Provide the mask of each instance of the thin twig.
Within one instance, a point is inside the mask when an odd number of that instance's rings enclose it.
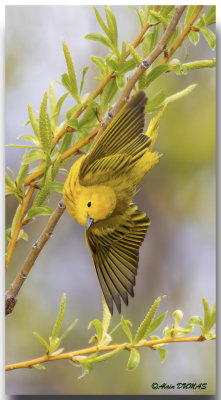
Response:
[[[50,217],[47,224],[44,229],[37,241],[32,245],[32,248],[27,257],[21,270],[18,274],[13,282],[10,286],[9,290],[6,293],[6,299],[5,310],[6,316],[12,312],[17,300],[17,296],[19,291],[26,279],[38,256],[44,246],[47,242],[52,236],[53,230],[64,211],[65,210],[65,206],[61,200],[54,212]]]
[[[195,22],[199,15],[203,7],[204,6],[197,6],[195,10],[188,23],[179,37],[175,41],[170,49],[164,57],[161,62],[161,64],[163,64],[167,63],[168,59],[172,56],[177,49],[179,47],[180,47],[183,42],[190,31],[193,23]]]
[[[17,241],[20,231],[22,228],[22,220],[25,214],[33,193],[35,189],[34,187],[30,186],[25,195],[23,199],[18,217],[12,237],[8,245],[5,266],[7,271],[7,269],[13,254]]]
[[[109,345],[103,346],[92,346],[92,347],[65,353],[60,354],[56,356],[50,356],[46,355],[30,360],[18,363],[10,364],[11,365],[6,365],[5,370],[8,371],[21,368],[28,368],[32,367],[37,364],[40,364],[52,361],[61,360],[67,359],[76,362],[80,361],[74,357],[96,353],[99,349],[99,352],[110,351],[117,349],[124,346],[124,350],[129,350],[133,347],[137,348],[148,347],[152,347],[156,345],[162,344],[182,342],[200,342],[206,340],[212,340],[216,339],[216,335],[210,339],[206,339],[200,335],[195,337],[186,337],[164,338],[155,340],[141,341],[143,342],[132,347],[130,343],[116,344]]]

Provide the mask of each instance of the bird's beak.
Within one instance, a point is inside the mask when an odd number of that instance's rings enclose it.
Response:
[[[87,222],[86,227],[89,228],[92,224],[94,221],[88,214],[87,218]]]

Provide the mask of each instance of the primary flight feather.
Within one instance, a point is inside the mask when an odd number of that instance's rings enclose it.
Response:
[[[69,213],[79,224],[86,226],[85,237],[91,252],[98,279],[105,299],[111,313],[113,313],[113,301],[121,313],[121,298],[127,306],[128,302],[128,292],[133,298],[134,294],[133,289],[137,272],[139,257],[139,249],[144,239],[150,221],[146,214],[138,209],[136,205],[131,202],[132,198],[136,192],[136,187],[150,168],[157,162],[159,157],[157,153],[152,153],[150,149],[151,138],[142,133],[144,128],[144,110],[147,99],[144,92],[139,92],[117,115],[93,145],[88,153],[77,160],[73,165],[65,182],[63,194],[66,207]]]

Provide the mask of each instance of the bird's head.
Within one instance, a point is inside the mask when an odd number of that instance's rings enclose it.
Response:
[[[88,189],[85,193],[84,200],[84,204],[82,208],[85,225],[89,228],[91,224],[98,221],[103,220],[110,216],[113,212],[116,206],[116,196],[112,188],[105,186],[93,186],[86,189]]]

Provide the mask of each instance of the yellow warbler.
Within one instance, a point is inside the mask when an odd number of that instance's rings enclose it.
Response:
[[[65,182],[63,194],[66,207],[69,213],[79,224],[86,226],[85,237],[92,256],[98,279],[105,299],[111,313],[113,313],[113,300],[119,312],[121,312],[120,296],[128,306],[128,292],[133,298],[134,294],[133,289],[137,272],[139,257],[139,249],[144,239],[150,221],[144,212],[139,211],[137,206],[130,201],[136,192],[136,187],[147,172],[158,160],[158,154],[150,151],[151,138],[142,133],[144,126],[144,110],[147,99],[144,92],[139,92],[117,115],[102,134],[97,139],[88,153],[77,160],[73,165]]]

